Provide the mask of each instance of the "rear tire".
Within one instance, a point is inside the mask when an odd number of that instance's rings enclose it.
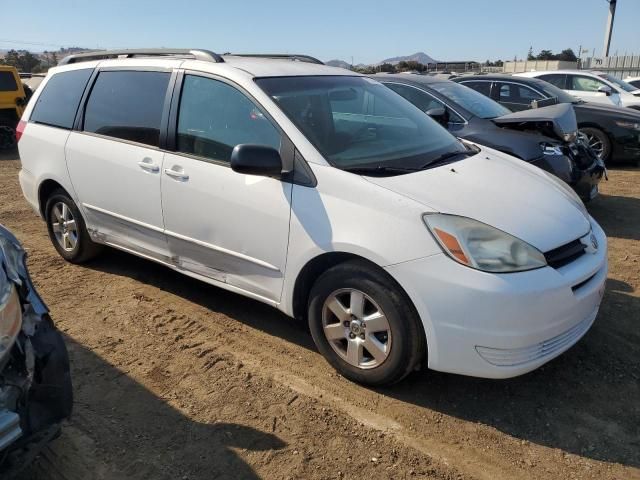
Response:
[[[83,263],[95,257],[101,252],[103,247],[91,240],[84,221],[78,207],[64,190],[57,190],[48,198],[45,209],[45,219],[49,236],[54,247],[61,256],[70,263]]]
[[[579,132],[585,136],[587,143],[594,151],[601,160],[605,163],[609,161],[611,154],[611,142],[605,132],[597,128],[587,127],[579,128]]]
[[[418,367],[425,354],[425,337],[421,322],[411,302],[403,290],[384,272],[364,261],[347,261],[331,268],[318,278],[311,290],[308,308],[309,327],[318,350],[337,371],[350,380],[370,386],[380,386],[396,383]]]

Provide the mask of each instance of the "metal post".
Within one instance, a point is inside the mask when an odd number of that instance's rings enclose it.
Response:
[[[605,34],[604,50],[603,54],[604,58],[609,56],[609,52],[611,40],[611,37],[613,26],[617,0],[608,0],[609,4],[609,12]]]

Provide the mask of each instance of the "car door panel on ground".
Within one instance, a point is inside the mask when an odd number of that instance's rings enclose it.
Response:
[[[202,76],[186,74],[184,78],[177,116],[176,152],[166,152],[161,179],[162,203],[166,232],[171,254],[179,267],[187,271],[215,280],[223,282],[273,301],[278,301],[281,293],[288,243],[292,185],[276,179],[240,174],[229,168],[232,149],[239,144],[258,144],[280,148],[281,135],[259,107],[242,92],[233,86],[218,80]]]
[[[164,100],[171,75],[168,71],[105,71],[99,72],[86,103],[82,131],[71,131],[66,148],[67,163],[71,180],[84,212],[89,230],[104,241],[164,261],[169,261],[168,245],[164,233],[160,193],[160,174],[164,153],[158,148]]]

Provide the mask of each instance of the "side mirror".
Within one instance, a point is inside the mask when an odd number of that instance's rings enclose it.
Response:
[[[233,171],[244,174],[278,178],[281,177],[283,168],[282,161],[280,154],[275,148],[263,145],[241,144],[235,147],[232,152],[230,164]]]
[[[425,113],[432,118],[438,122],[445,125],[448,121],[448,113],[446,107],[438,106],[440,107],[429,108]]]
[[[612,94],[612,90],[609,86],[603,85],[596,90],[601,93],[605,93],[606,96],[610,96]]]

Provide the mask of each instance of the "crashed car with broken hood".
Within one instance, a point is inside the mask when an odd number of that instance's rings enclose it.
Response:
[[[59,433],[61,421],[70,416],[72,405],[72,389],[68,355],[63,338],[52,322],[47,307],[34,288],[26,266],[26,253],[15,236],[0,224],[0,478],[6,478],[22,468],[36,455],[38,451]]]
[[[451,133],[460,138],[498,150],[537,166],[567,182],[585,202],[593,199],[598,193],[598,184],[606,173],[604,164],[591,149],[578,138],[575,113],[570,105],[560,104],[544,106],[541,102],[539,108],[513,113],[498,103],[467,87],[451,81],[419,75],[393,74],[377,74],[371,76],[399,94],[446,127]]]

